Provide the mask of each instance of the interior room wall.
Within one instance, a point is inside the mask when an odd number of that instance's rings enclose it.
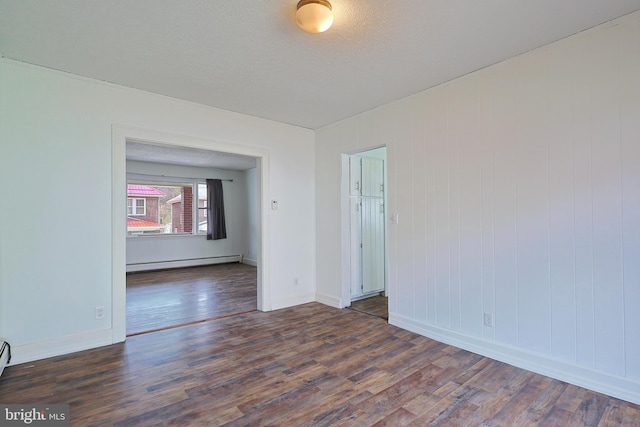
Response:
[[[640,310],[640,177],[640,13],[636,13],[394,103],[318,130],[316,138],[317,224],[317,293],[323,302],[340,306],[340,154],[387,144],[388,216],[397,213],[399,224],[389,224],[389,295],[390,323],[531,370],[635,402],[640,404]]]
[[[379,147],[381,148],[377,148],[358,153],[355,153],[354,156],[357,156],[369,158],[374,158],[379,159],[386,160],[386,148],[384,147]]]
[[[141,179],[148,175],[172,177],[230,179],[234,182],[224,181],[223,186],[227,232],[227,238],[220,240],[206,240],[206,235],[180,235],[128,236],[126,242],[126,255],[127,271],[140,271],[176,266],[203,265],[234,260],[242,255],[244,242],[248,240],[247,234],[249,230],[246,213],[248,209],[248,185],[244,171],[239,171],[134,161],[126,161],[127,174],[142,174]]]
[[[13,344],[13,364],[112,343],[112,193],[112,125],[116,125],[237,145],[257,147],[269,153],[268,198],[278,198],[279,211],[269,211],[264,219],[265,232],[269,234],[269,273],[271,309],[313,300],[315,284],[315,216],[314,133],[310,130],[191,103],[5,59],[0,59],[0,180],[6,184],[0,203],[0,278],[2,301],[0,312],[3,335]],[[104,319],[95,319],[96,307],[105,307]]]

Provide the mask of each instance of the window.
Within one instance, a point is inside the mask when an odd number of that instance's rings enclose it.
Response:
[[[194,183],[181,183],[146,181],[129,181],[127,187],[127,235],[167,234],[194,234],[194,206],[193,197]]]
[[[207,222],[207,188],[206,184],[198,183],[198,233],[206,234],[208,229]]]
[[[128,215],[135,216],[145,216],[146,212],[146,199],[142,198],[128,198],[127,203]]]

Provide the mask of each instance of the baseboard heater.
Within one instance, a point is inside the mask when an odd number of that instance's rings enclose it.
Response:
[[[11,359],[11,348],[9,343],[5,341],[3,341],[0,347],[0,376],[1,376],[4,369],[7,366]]]
[[[235,262],[241,262],[242,258],[242,255],[224,255],[221,256],[197,258],[174,260],[126,264],[126,273],[132,272],[158,270],[176,268],[197,266]]]

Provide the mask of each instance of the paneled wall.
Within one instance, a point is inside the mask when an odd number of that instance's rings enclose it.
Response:
[[[501,360],[640,403],[640,168],[640,12],[623,18],[413,96],[317,131],[317,283],[319,300],[339,306],[341,265],[340,252],[339,174],[328,176],[339,168],[340,154],[380,145],[387,145],[388,215],[399,214],[399,224],[389,226],[389,255],[390,323],[427,335]]]

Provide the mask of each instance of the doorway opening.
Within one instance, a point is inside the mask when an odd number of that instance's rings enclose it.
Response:
[[[343,225],[342,230],[343,266],[343,278],[342,299],[346,307],[388,320],[387,255],[386,206],[386,146],[374,149],[343,155],[342,216]]]
[[[127,327],[127,337],[153,332],[245,314],[257,310],[257,270],[254,266],[240,262],[207,265],[127,273],[126,283]]]
[[[253,147],[230,144],[125,127],[114,125],[112,129],[112,300],[112,343],[120,342],[125,340],[127,334],[126,321],[126,275],[129,264],[141,264],[127,261],[127,217],[124,213],[129,212],[127,188],[127,143],[146,144],[168,152],[172,150],[197,150],[227,158],[236,157],[251,158],[255,166],[253,174],[255,184],[253,193],[255,238],[253,259],[256,271],[256,309],[263,311],[271,311],[270,298],[268,251],[268,233],[263,222],[268,195],[268,182],[265,178],[269,171],[268,151]],[[192,254],[181,257],[178,263],[171,263],[169,259],[158,263],[158,269],[177,267],[190,267],[189,262],[197,261],[198,256]],[[198,228],[193,227],[188,235],[172,236],[182,247],[189,239],[200,241],[200,245],[207,242],[203,236],[198,236]],[[233,251],[228,255],[237,255],[237,258],[222,256],[222,261],[243,261],[245,253]],[[186,173],[176,174],[174,170],[174,178],[183,181],[187,178],[199,178]],[[140,213],[144,212],[143,204],[136,201],[136,207],[132,203],[130,209]],[[140,169],[135,172],[139,175],[161,175],[154,172],[148,173]],[[197,208],[193,208],[193,219],[199,226]],[[179,170],[186,165],[174,165],[175,170]],[[166,173],[162,180],[171,180]],[[175,227],[170,228],[175,235]],[[163,236],[158,239],[168,239]],[[179,263],[187,261],[186,265]]]
[[[127,336],[136,335],[255,311],[257,307],[256,266],[257,229],[255,225],[257,214],[256,194],[257,182],[255,170],[257,160],[253,157],[183,147],[163,146],[126,141],[127,204],[126,278]],[[210,201],[207,189],[207,179],[219,179],[222,197],[219,214],[225,218],[225,238],[218,240],[208,240],[209,211],[219,206],[214,200]]]

